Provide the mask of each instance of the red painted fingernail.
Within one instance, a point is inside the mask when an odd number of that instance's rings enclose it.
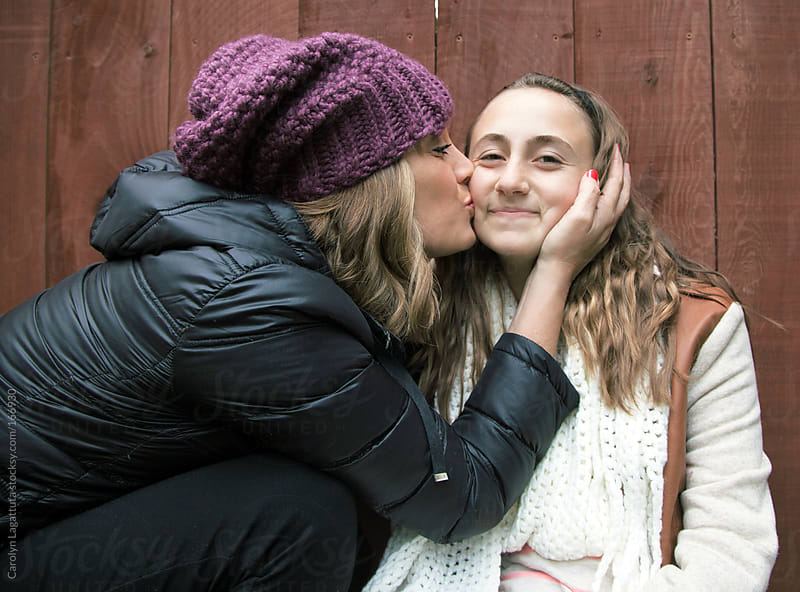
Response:
[[[594,179],[595,181],[599,181],[599,175],[597,171],[593,169],[590,169],[587,173],[587,175]]]

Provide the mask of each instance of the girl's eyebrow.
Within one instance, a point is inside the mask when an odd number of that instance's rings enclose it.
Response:
[[[555,145],[564,150],[568,150],[571,154],[575,154],[575,151],[571,144],[559,136],[544,134],[527,139],[526,144],[529,148],[541,145]],[[502,134],[496,133],[489,133],[480,137],[475,143],[476,146],[483,142],[494,142],[509,143],[508,137]]]
[[[475,141],[475,145],[481,142],[487,141],[494,142],[508,142],[508,139],[505,135],[496,133],[489,133],[482,136]]]
[[[559,136],[549,135],[540,135],[529,139],[526,143],[529,147],[541,145],[554,145],[559,147],[563,150],[566,150],[575,155],[575,151],[571,144]]]

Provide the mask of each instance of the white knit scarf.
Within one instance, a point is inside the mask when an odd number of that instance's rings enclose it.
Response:
[[[645,582],[659,569],[661,561],[660,540],[663,493],[663,469],[667,455],[668,407],[644,404],[629,413],[603,405],[599,383],[586,369],[579,348],[573,344],[559,348],[559,361],[581,397],[579,408],[565,419],[542,462],[538,466],[520,499],[493,530],[457,543],[437,544],[400,526],[395,528],[378,570],[363,591],[367,592],[418,591],[459,592],[497,592],[500,580],[501,554],[520,550],[526,543],[542,557],[561,561],[601,555],[592,590],[600,590],[607,573],[611,575],[613,592],[641,590]],[[495,340],[512,321],[516,303],[508,285],[504,282],[490,290],[490,312]],[[448,419],[452,420],[461,412],[461,393],[472,391],[472,339],[468,334],[467,359],[461,384],[454,385]],[[638,401],[648,401],[643,384],[636,391]]]

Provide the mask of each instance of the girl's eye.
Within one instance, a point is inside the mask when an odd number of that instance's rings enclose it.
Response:
[[[539,162],[546,165],[559,165],[563,162],[557,157],[550,155],[543,155],[535,159]]]
[[[488,153],[480,156],[479,156],[478,160],[483,161],[501,160],[502,159],[501,155],[500,155],[496,153]]]
[[[444,144],[446,145],[439,146],[432,148],[432,151],[439,155],[443,156],[448,154],[447,149],[453,145],[451,144]]]

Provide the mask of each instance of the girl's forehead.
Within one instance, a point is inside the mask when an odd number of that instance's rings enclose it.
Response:
[[[571,98],[549,89],[539,88],[517,88],[504,91],[489,102],[476,123],[482,123],[488,119],[495,120],[512,120],[516,117],[523,115],[538,115],[570,120],[575,119],[585,119],[586,115],[582,110]]]
[[[474,125],[471,141],[475,144],[485,137],[506,136],[510,138],[520,138],[544,136],[553,136],[565,138],[571,144],[587,142],[593,146],[591,124],[583,110],[568,97],[549,89],[535,88],[508,89],[491,100]]]

